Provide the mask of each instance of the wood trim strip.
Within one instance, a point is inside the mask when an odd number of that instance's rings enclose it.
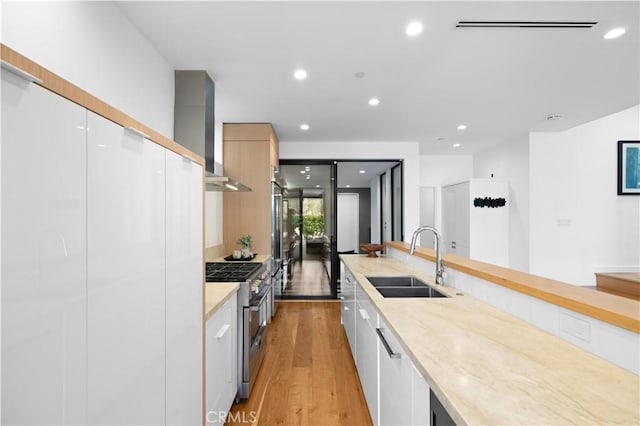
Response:
[[[448,267],[491,282],[553,304],[629,330],[638,333],[640,332],[640,301],[625,298],[538,276],[450,254],[443,254],[443,264]],[[426,260],[435,261],[435,251],[427,248],[416,248],[415,255]],[[409,244],[395,241],[386,243],[387,246],[404,252],[409,253]]]
[[[166,137],[80,88],[31,60],[0,42],[0,58],[15,67],[40,79],[42,83],[35,83],[107,119],[124,127],[131,127],[147,135],[150,140],[180,155],[187,156],[197,163],[204,167],[204,159],[176,142]]]

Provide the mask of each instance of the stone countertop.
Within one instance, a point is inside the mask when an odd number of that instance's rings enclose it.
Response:
[[[636,375],[576,347],[525,322],[467,295],[457,296],[458,289],[441,285],[436,288],[453,297],[432,299],[384,299],[364,276],[412,274],[435,286],[432,277],[396,259],[383,257],[371,258],[355,255],[340,255],[341,259],[370,298],[380,314],[397,336],[413,362],[457,424],[510,425],[533,424],[539,425],[576,424],[615,424],[636,425],[640,423],[640,380]]]
[[[239,288],[239,283],[205,283],[205,321],[235,293]]]

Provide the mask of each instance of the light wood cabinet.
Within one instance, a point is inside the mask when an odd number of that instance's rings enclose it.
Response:
[[[263,254],[271,254],[271,210],[272,196],[271,181],[273,168],[278,166],[278,140],[270,123],[225,123],[223,127],[224,149],[223,163],[225,175],[232,176],[251,188],[252,192],[225,192],[223,207],[224,245],[227,252],[238,249],[237,240],[242,234],[250,234],[253,238],[252,252]]]

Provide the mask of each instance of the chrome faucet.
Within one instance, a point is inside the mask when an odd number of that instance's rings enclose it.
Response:
[[[434,228],[429,226],[422,226],[417,229],[413,233],[410,246],[410,250],[409,254],[414,255],[417,238],[421,232],[428,230],[434,234],[435,238],[436,264],[436,273],[435,278],[436,284],[443,284],[443,276],[444,270],[442,262],[441,244],[441,236],[439,232]]]

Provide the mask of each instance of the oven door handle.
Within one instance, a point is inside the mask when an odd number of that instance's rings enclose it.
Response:
[[[265,291],[259,302],[255,305],[251,305],[250,307],[251,311],[259,311],[262,304],[265,303],[266,300],[269,293],[269,291]]]

